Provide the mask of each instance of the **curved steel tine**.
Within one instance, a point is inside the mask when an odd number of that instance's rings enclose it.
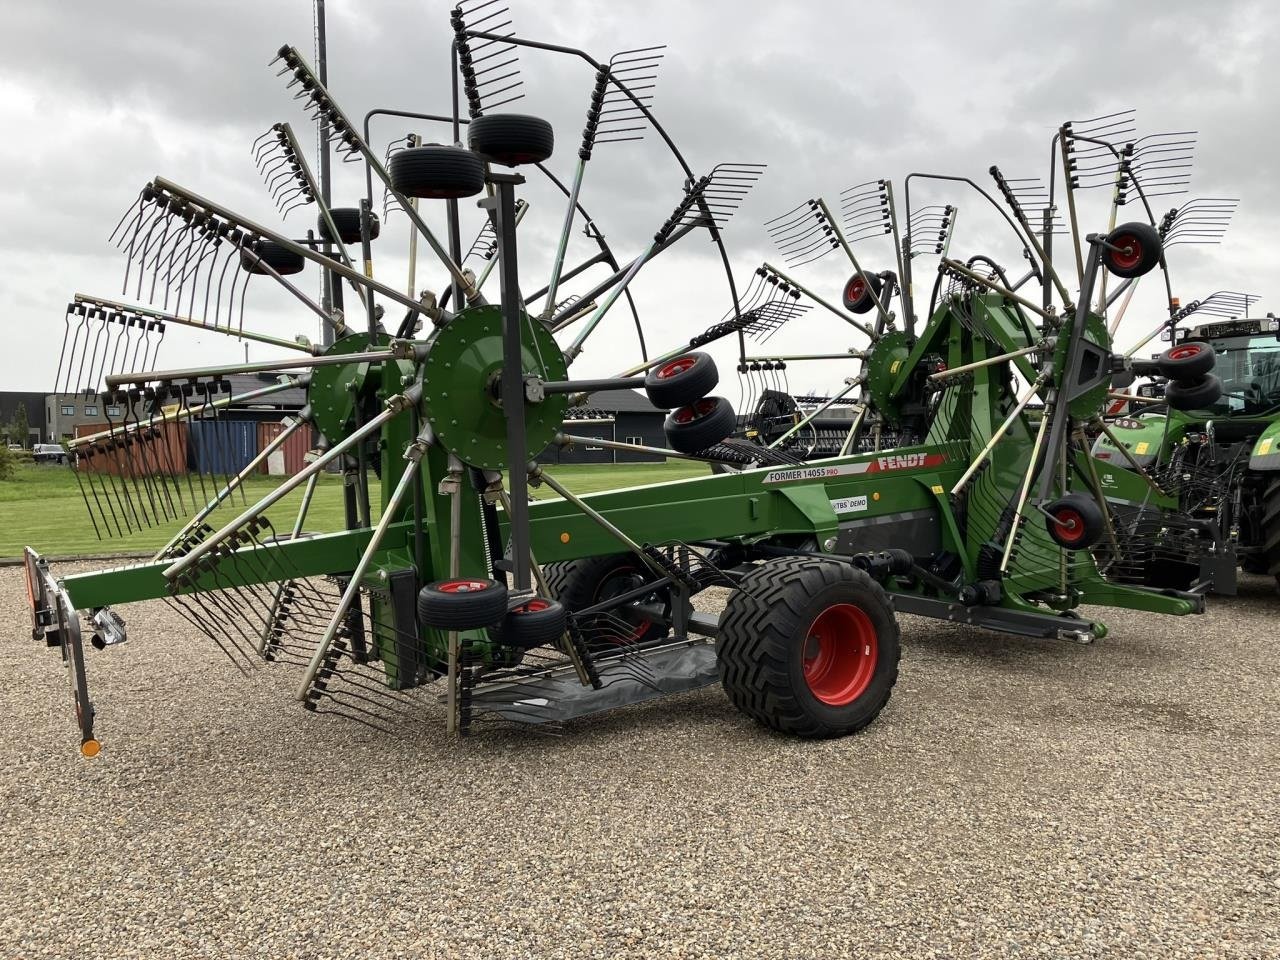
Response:
[[[79,304],[73,301],[67,305],[64,315],[64,336],[57,371],[55,375],[54,386],[55,393],[59,392],[59,386],[61,379],[63,365],[67,350],[68,342],[71,337],[71,318]]]
[[[126,220],[130,218],[130,213],[134,212],[134,219],[142,216],[146,203],[146,188],[138,193],[137,201],[133,204],[129,205],[108,238],[108,243],[113,241],[124,225]]]

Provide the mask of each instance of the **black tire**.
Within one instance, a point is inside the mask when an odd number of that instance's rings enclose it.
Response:
[[[1166,386],[1165,399],[1172,408],[1180,411],[1201,410],[1212,406],[1221,397],[1222,391],[1221,380],[1215,375],[1209,374],[1196,380],[1170,380]]]
[[[1124,278],[1135,278],[1147,273],[1159,264],[1162,253],[1162,242],[1156,229],[1147,223],[1133,222],[1121,225],[1108,234],[1104,241],[1111,246],[1102,248],[1102,261],[1105,267],[1116,276]]]
[[[251,274],[270,275],[265,265],[281,275],[290,275],[300,273],[304,268],[306,261],[302,255],[281,246],[273,241],[260,239],[248,245],[247,249],[241,249],[241,267]]]
[[[701,352],[693,352],[658,365],[651,370],[646,377],[644,387],[649,400],[658,408],[667,410],[692,404],[706,396],[717,386],[719,378],[715,363],[711,355]]]
[[[336,239],[345,244],[356,244],[361,242],[361,214],[359,208],[332,208],[330,212],[339,235]],[[376,214],[371,211],[369,215],[370,219],[370,240],[377,239],[380,233],[380,221]],[[321,214],[317,222],[319,236],[323,239],[334,240],[329,231],[327,223]]]
[[[1095,499],[1083,494],[1069,494],[1050,503],[1045,509],[1049,515],[1045,520],[1049,535],[1059,546],[1069,550],[1084,550],[1090,548],[1100,540],[1105,528],[1105,520],[1101,509]]]
[[[1263,494],[1261,531],[1263,572],[1273,576],[1280,588],[1280,476],[1272,476],[1267,483]]]
[[[551,157],[554,147],[554,133],[551,124],[541,118],[522,114],[492,114],[473,119],[468,126],[467,133],[469,148],[491,162],[506,166],[514,166],[543,162]]]
[[[558,561],[541,565],[542,573],[547,585],[550,595],[553,599],[562,600],[565,587],[572,575],[577,561]]]
[[[468,630],[492,626],[503,620],[507,612],[508,593],[506,585],[491,579],[459,577],[430,582],[421,588],[417,602],[419,620],[422,625],[445,630]]]
[[[558,588],[557,597],[569,613],[576,613],[635,588],[652,579],[653,575],[637,557],[631,554],[613,554],[566,562],[556,573],[562,578]],[[666,623],[644,617],[630,605],[609,609],[607,619],[603,614],[599,619],[587,618],[579,624],[585,638],[592,646],[615,646],[621,643],[641,644],[666,637],[669,628]],[[669,588],[660,588],[642,598],[646,602],[661,604],[669,613],[671,601]],[[543,567],[551,588],[557,589],[556,579],[548,571],[552,563]],[[619,632],[625,624],[630,626],[625,636]]]
[[[717,650],[721,683],[731,702],[744,713],[773,730],[802,737],[826,738],[853,734],[871,723],[887,704],[897,677],[900,654],[900,635],[894,612],[883,589],[869,575],[846,564],[812,558],[789,558],[765,562],[746,575],[729,598],[720,622]]]
[[[558,642],[566,630],[566,614],[564,606],[556,601],[543,598],[535,598],[525,603],[509,610],[502,622],[499,635],[500,642],[509,647],[526,650]]]
[[[1161,375],[1170,379],[1194,380],[1211,373],[1215,365],[1215,352],[1210,344],[1198,341],[1189,341],[1165,350],[1156,361],[1158,371]]]
[[[434,144],[400,150],[393,154],[388,165],[388,173],[394,189],[405,196],[427,199],[458,199],[476,195],[484,189],[485,175],[484,160],[472,151],[459,147]]]
[[[883,290],[883,281],[876,275],[867,273],[865,283],[862,274],[855,273],[846,284],[843,294],[843,302],[846,309],[854,313],[863,314],[873,309]]]
[[[664,423],[664,432],[671,448],[682,453],[696,453],[720,442],[733,433],[736,427],[736,415],[729,401],[722,397],[705,397],[692,404],[675,409],[669,414]]]

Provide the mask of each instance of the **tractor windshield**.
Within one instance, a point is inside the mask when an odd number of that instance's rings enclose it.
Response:
[[[1210,408],[1216,412],[1232,414],[1261,414],[1280,406],[1280,342],[1273,333],[1261,336],[1240,336],[1208,340],[1217,355],[1214,373],[1221,379],[1223,392],[1219,401]]]

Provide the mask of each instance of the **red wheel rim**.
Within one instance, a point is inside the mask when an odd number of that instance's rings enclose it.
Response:
[[[874,675],[878,661],[878,643],[875,628],[866,612],[853,604],[837,604],[826,609],[817,617],[807,633],[802,652],[802,663],[805,682],[816,699],[831,706],[843,706],[852,703],[865,693]]]
[[[1204,350],[1201,344],[1187,344],[1175,348],[1169,351],[1168,358],[1171,360],[1182,360],[1197,356]]]
[[[1054,517],[1058,538],[1063,541],[1073,544],[1080,541],[1085,536],[1085,524],[1082,514],[1073,508],[1063,507],[1054,512]]]
[[[490,582],[478,580],[456,580],[440,583],[437,588],[440,592],[453,594],[458,593],[479,592],[490,588]]]
[[[1141,260],[1143,253],[1143,246],[1137,237],[1132,235],[1123,235],[1110,241],[1117,249],[1111,251],[1111,260],[1114,267],[1127,270],[1137,267]]]
[[[855,275],[847,284],[844,295],[846,301],[853,303],[862,299],[866,291],[866,284],[861,275]]]
[[[704,398],[689,406],[680,408],[672,415],[676,423],[685,424],[707,416],[714,410],[716,403],[713,398]]]
[[[541,599],[533,599],[524,604],[513,609],[511,613],[521,614],[537,612],[545,610],[549,608],[550,604],[547,600]]]
[[[682,357],[664,364],[657,372],[657,379],[662,380],[676,376],[692,368],[696,363],[696,358],[692,357]]]

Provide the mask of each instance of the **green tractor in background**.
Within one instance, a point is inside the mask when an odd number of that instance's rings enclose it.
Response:
[[[1112,503],[1125,514],[1135,537],[1151,545],[1139,562],[1126,564],[1125,578],[1151,586],[1201,589],[1234,596],[1237,567],[1275,577],[1280,586],[1280,320],[1271,313],[1260,319],[1233,319],[1175,329],[1172,346],[1154,360],[1135,363],[1154,376],[1128,399],[1127,408],[1094,443],[1093,456],[1106,462],[1136,460],[1164,493],[1177,497],[1179,509],[1174,522],[1144,505]]]

